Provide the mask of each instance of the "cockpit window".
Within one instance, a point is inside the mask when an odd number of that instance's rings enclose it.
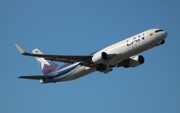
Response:
[[[157,33],[162,31],[164,30],[156,30],[155,33]]]

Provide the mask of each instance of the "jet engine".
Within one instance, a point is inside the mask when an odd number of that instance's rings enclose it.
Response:
[[[144,63],[144,61],[145,61],[143,56],[139,55],[140,56],[134,56],[130,58],[129,62],[127,67],[132,67],[133,68],[140,65]]]
[[[99,54],[95,54],[92,58],[92,62],[95,64],[97,64],[104,63],[102,62],[108,59],[108,56],[106,52],[103,52]]]

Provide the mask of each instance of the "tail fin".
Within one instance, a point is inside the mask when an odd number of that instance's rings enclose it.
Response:
[[[35,57],[38,63],[41,68],[42,71],[44,75],[47,75],[60,66],[58,66],[58,65],[53,62],[49,60],[47,60],[43,58],[39,57]],[[43,54],[40,50],[36,48],[37,49],[32,50],[33,54]]]

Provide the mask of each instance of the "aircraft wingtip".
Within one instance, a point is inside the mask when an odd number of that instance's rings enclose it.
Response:
[[[16,47],[21,54],[25,54],[26,52],[17,44],[15,44]]]

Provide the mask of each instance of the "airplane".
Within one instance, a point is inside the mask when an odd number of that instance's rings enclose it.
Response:
[[[15,45],[18,50],[22,55],[35,57],[43,73],[43,75],[30,76],[19,76],[18,78],[30,79],[35,80],[40,80],[41,85],[42,84],[49,83],[53,83],[72,80],[76,79],[89,74],[96,71],[102,72],[105,74],[111,72],[113,68],[118,67],[122,67],[127,68],[131,67],[133,68],[143,64],[145,60],[143,56],[141,55],[136,55],[138,54],[145,51],[157,46],[164,44],[167,36],[167,32],[161,29],[150,29],[126,39],[104,48],[88,55],[59,55],[43,54],[40,50],[36,48],[37,49],[32,50],[32,53],[29,53],[23,50],[19,45],[15,44]],[[53,62],[55,61],[58,62],[64,62],[65,64],[66,65],[60,66]]]

